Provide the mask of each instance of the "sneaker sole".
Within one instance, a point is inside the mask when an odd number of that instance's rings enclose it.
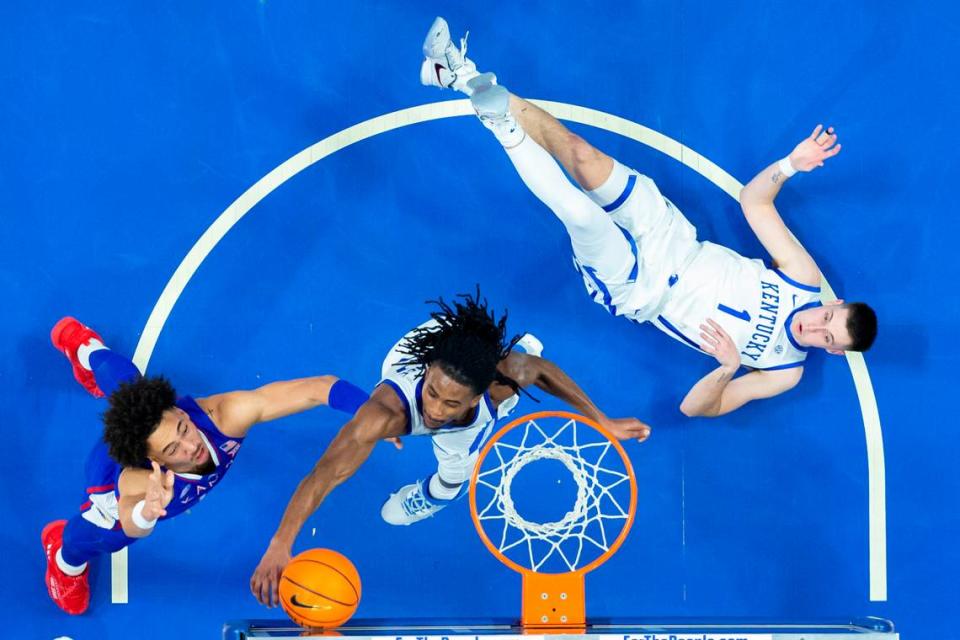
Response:
[[[450,36],[449,27],[445,20],[438,16],[432,24],[424,40],[422,47],[422,51],[425,57],[429,57],[439,58],[443,53],[448,43],[452,41]],[[442,39],[444,42],[444,47],[439,51],[435,51],[435,44]]]
[[[484,85],[477,88],[472,94],[470,98],[471,103],[479,116],[493,118],[505,116],[509,108],[509,92],[503,87],[499,85]]]

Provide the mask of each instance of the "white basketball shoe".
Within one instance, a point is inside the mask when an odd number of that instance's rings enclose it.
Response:
[[[426,35],[423,45],[424,60],[421,67],[420,78],[423,85],[450,88],[469,94],[471,90],[467,87],[467,83],[479,74],[473,61],[466,57],[468,32],[461,40],[459,49],[453,44],[447,22],[441,17],[437,17]],[[484,74],[492,84],[496,82],[494,74]]]
[[[425,480],[418,480],[417,482],[402,487],[395,493],[391,494],[387,501],[382,505],[381,512],[382,519],[391,525],[406,526],[430,517],[450,503],[450,501],[434,501],[426,496],[423,485]]]
[[[516,344],[515,346],[520,347],[526,354],[539,357],[542,353],[544,347],[542,342],[537,337],[532,334],[526,333],[521,338]]]

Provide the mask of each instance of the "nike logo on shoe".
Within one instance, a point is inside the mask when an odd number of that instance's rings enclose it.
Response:
[[[435,71],[437,78],[438,82],[442,87],[443,83],[440,73],[443,69],[444,71],[444,66],[438,63],[435,63]]]

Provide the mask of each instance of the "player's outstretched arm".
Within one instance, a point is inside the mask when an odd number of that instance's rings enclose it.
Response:
[[[541,357],[513,352],[497,366],[501,373],[516,381],[522,388],[533,385],[565,402],[582,414],[594,420],[621,440],[634,439],[641,442],[649,437],[650,426],[635,418],[610,419],[606,416],[580,387],[562,369],[552,362]],[[497,385],[490,393],[498,403],[513,393],[512,389],[501,385]]]
[[[753,371],[732,380],[732,374],[721,372],[722,366],[703,377],[688,393],[681,405],[681,412],[690,417],[715,417],[729,413],[754,400],[776,396],[795,387],[801,378],[802,372],[801,367],[775,371]]]
[[[793,388],[801,379],[802,367],[773,371],[757,371],[735,378],[741,364],[740,355],[733,341],[718,323],[709,319],[700,327],[701,349],[717,359],[719,366],[699,380],[690,390],[680,405],[680,412],[689,417],[714,417],[734,411],[750,401],[774,396]]]
[[[119,481],[120,497],[118,507],[120,524],[125,534],[131,537],[138,538],[149,536],[153,531],[157,520],[166,514],[166,506],[171,502],[174,479],[173,472],[168,470],[163,474],[157,462],[151,461],[153,470],[149,472],[137,469],[127,469],[122,472]]]
[[[812,258],[803,248],[786,226],[774,205],[774,201],[785,181],[797,171],[808,172],[822,166],[827,159],[838,154],[842,146],[837,143],[837,136],[832,127],[824,131],[822,125],[818,125],[810,136],[797,145],[787,157],[767,167],[751,180],[740,192],[740,203],[745,216],[753,232],[781,270],[792,278],[802,283],[818,286],[821,278],[820,271]]]
[[[278,603],[278,586],[280,575],[290,559],[292,546],[303,525],[335,487],[351,477],[369,456],[378,440],[402,434],[406,419],[403,409],[399,411],[380,396],[393,392],[380,387],[374,394],[341,429],[312,470],[300,483],[287,506],[280,524],[250,581],[251,592],[263,605],[274,606]]]
[[[311,377],[271,383],[250,391],[236,391],[202,398],[197,401],[211,417],[214,422],[223,433],[235,437],[243,437],[253,425],[277,419],[333,403],[335,395],[346,398],[347,407],[333,407],[353,413],[359,405],[367,399],[367,395],[349,383],[331,375]],[[341,390],[345,387],[349,389],[347,394],[337,394],[335,387]]]

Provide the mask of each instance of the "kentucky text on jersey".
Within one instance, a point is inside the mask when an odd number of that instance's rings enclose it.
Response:
[[[754,362],[758,360],[770,342],[775,328],[780,303],[779,284],[761,280],[761,289],[760,312],[754,326],[755,332],[750,336],[750,340],[740,354],[749,358]]]

